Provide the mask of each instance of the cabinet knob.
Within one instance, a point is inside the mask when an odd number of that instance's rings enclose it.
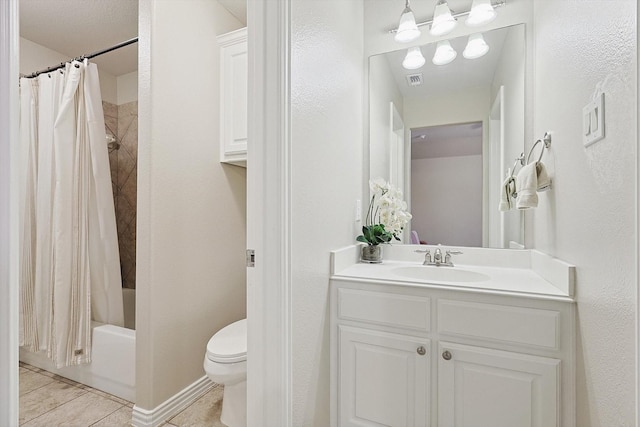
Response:
[[[424,346],[421,346],[417,348],[417,353],[422,356],[426,354],[426,350]]]
[[[448,360],[450,360],[452,358],[452,354],[447,350],[442,353],[442,355],[443,359]]]

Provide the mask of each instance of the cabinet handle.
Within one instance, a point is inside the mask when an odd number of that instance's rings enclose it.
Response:
[[[417,353],[422,356],[426,354],[426,350],[424,346],[421,346],[417,348]]]
[[[447,350],[442,353],[442,355],[443,359],[448,360],[450,360],[452,358],[452,354]]]

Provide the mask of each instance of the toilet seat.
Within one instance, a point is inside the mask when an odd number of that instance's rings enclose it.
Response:
[[[242,319],[231,324],[218,331],[208,342],[206,356],[211,361],[219,363],[234,363],[246,361],[247,349],[247,324],[246,319]]]

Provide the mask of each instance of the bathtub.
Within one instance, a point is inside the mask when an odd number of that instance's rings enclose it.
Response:
[[[92,338],[92,360],[91,364],[56,369],[52,361],[47,358],[43,353],[33,353],[20,348],[20,361],[122,398],[135,403],[135,330],[96,322],[92,322],[93,333]],[[135,323],[135,290],[123,289],[123,298],[125,310],[125,325],[134,327]]]

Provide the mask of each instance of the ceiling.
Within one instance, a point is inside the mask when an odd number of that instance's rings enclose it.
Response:
[[[218,0],[219,3],[232,14],[232,15],[246,26],[247,16],[247,0]]]
[[[138,0],[20,0],[20,32],[22,37],[72,58],[104,49],[137,36],[138,32]],[[137,43],[110,53],[96,57],[93,61],[103,70],[113,75],[117,76],[137,70]]]
[[[22,37],[72,58],[98,51],[138,36],[138,0],[20,0],[20,32]],[[93,60],[101,69],[115,76],[129,73],[137,70],[137,43],[97,57]],[[218,0],[221,5],[242,22],[246,24],[246,0]]]

